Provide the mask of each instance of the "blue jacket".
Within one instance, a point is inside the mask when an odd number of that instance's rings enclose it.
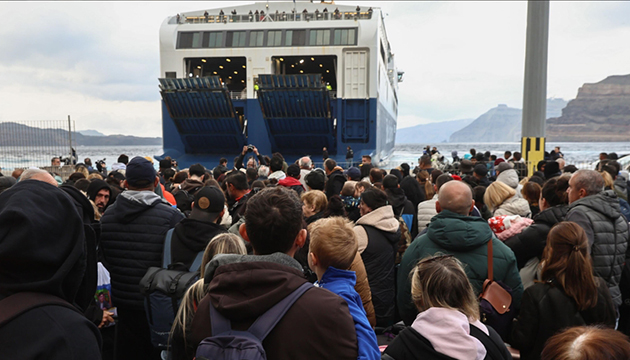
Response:
[[[368,320],[360,297],[354,288],[356,281],[356,275],[354,271],[342,270],[332,267],[328,267],[321,279],[316,285],[326,289],[340,296],[347,302],[350,313],[354,320],[358,344],[358,360],[377,360],[381,358],[381,354],[379,350],[375,333]]]

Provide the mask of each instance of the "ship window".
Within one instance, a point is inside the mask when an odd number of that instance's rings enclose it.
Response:
[[[333,45],[356,45],[356,29],[334,29],[334,34]]]
[[[214,48],[218,48],[223,46],[223,33],[221,32],[205,32],[204,35],[204,47]]]
[[[306,42],[306,31],[304,30],[287,30],[286,32],[286,36],[285,45],[288,46],[304,46]]]
[[[229,47],[245,47],[246,43],[246,32],[244,31],[228,31],[227,33],[226,42],[226,46]]]
[[[195,33],[189,32],[180,32],[179,35],[178,48],[192,48],[193,40],[193,34]]]
[[[280,31],[268,31],[267,36],[267,46],[281,46],[282,44],[282,32]]]
[[[310,30],[310,34],[309,45],[329,45],[330,43],[330,31],[329,29],[326,29],[322,30]]]
[[[264,32],[265,31],[252,31],[250,33],[249,47],[263,46]]]
[[[193,32],[192,43],[192,47],[195,48],[200,48],[202,43],[202,33],[200,32],[195,32],[194,34]]]

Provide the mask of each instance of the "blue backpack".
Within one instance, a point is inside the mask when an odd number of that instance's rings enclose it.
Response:
[[[252,360],[266,360],[267,358],[262,342],[275,326],[282,318],[285,314],[304,292],[314,286],[310,283],[306,282],[259,317],[250,327],[247,331],[240,331],[232,330],[230,321],[220,314],[210,302],[210,308],[211,328],[213,336],[205,338],[197,347],[196,356],[196,360],[239,360],[243,359]]]
[[[202,260],[204,251],[199,252],[188,271],[180,271],[167,269],[171,263],[171,240],[174,229],[170,229],[166,234],[163,253],[163,262],[162,267],[150,267],[140,282],[140,291],[145,298],[145,310],[149,325],[152,345],[158,349],[167,350],[169,335],[182,298],[189,287],[195,283],[200,277],[199,270]]]

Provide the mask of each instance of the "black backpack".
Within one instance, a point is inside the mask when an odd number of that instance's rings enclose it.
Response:
[[[176,201],[177,207],[179,210],[187,214],[192,210],[192,204],[194,200],[194,195],[201,187],[194,188],[190,192],[182,189],[180,189],[173,195]]]
[[[149,325],[152,345],[158,348],[167,351],[169,335],[182,298],[189,287],[195,283],[200,277],[199,269],[201,265],[204,251],[199,252],[188,271],[171,270],[171,240],[174,229],[170,229],[166,234],[163,253],[163,262],[162,267],[150,267],[140,282],[140,292],[145,298],[145,310]]]

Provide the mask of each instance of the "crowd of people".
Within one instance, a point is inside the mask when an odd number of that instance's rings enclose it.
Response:
[[[348,147],[346,170],[326,154],[322,168],[316,168],[308,155],[290,163],[279,152],[266,157],[250,144],[230,164],[225,157],[212,168],[197,163],[181,170],[174,158],[165,158],[154,165],[152,158],[120,156],[110,171],[86,158],[67,179],[34,167],[0,177],[0,352],[5,359],[394,359],[510,359],[517,353],[521,359],[630,359],[630,291],[628,175],[612,154],[602,154],[595,170],[568,165],[557,147],[531,171],[519,153],[506,151],[502,158],[471,150],[460,158],[455,151],[447,162],[436,147],[427,147],[413,170],[406,162],[388,171],[377,167],[367,155],[354,167],[352,150]],[[166,280],[166,302],[155,301],[150,294]],[[98,291],[104,277],[110,281],[111,294]],[[496,307],[498,293],[502,306]],[[167,330],[158,330],[163,321]]]

